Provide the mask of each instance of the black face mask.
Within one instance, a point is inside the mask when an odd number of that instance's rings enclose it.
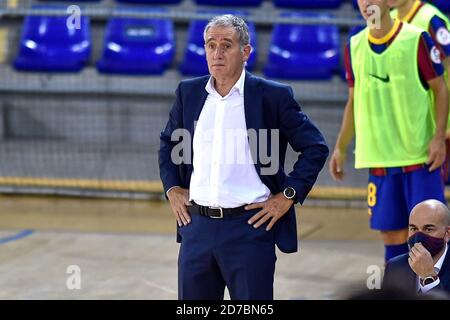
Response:
[[[445,244],[444,238],[438,238],[427,235],[421,232],[417,232],[408,239],[408,244],[410,248],[411,249],[415,244],[420,242],[430,253],[433,258],[435,256],[444,248]]]

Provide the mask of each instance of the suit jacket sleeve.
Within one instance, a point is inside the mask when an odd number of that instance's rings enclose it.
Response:
[[[382,288],[385,289],[392,287],[395,282],[393,278],[393,274],[392,269],[393,269],[392,264],[391,262],[388,262],[385,267],[384,275],[383,277]]]
[[[173,162],[171,156],[172,150],[179,141],[172,141],[172,135],[175,130],[183,128],[183,109],[181,97],[181,83],[176,90],[176,99],[172,107],[169,115],[169,119],[164,130],[163,130],[160,135],[159,164],[160,172],[160,177],[162,181],[165,194],[172,186],[182,186],[182,183],[179,171],[179,165]]]
[[[394,291],[406,294],[417,294],[417,280],[416,275],[409,266],[408,259],[408,254],[404,254],[393,258],[388,261],[385,267],[384,275],[382,285],[382,290],[396,290]]]
[[[287,140],[295,152],[300,153],[292,171],[287,177],[283,185],[283,189],[289,186],[296,190],[296,200],[302,204],[314,184],[320,171],[323,167],[326,161],[329,151],[324,138],[318,129],[302,111],[300,107],[293,97],[293,90],[289,87],[285,87],[286,90],[282,96],[281,104],[278,109],[278,116],[280,120],[280,132]]]

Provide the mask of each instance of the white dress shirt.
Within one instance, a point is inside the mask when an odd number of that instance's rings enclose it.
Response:
[[[417,277],[418,285],[418,287],[422,293],[426,293],[438,285],[439,285],[440,281],[439,277],[436,281],[424,286],[422,286],[419,280],[419,277]],[[437,275],[441,269],[447,253],[448,247],[448,245],[446,245],[446,248],[444,252],[440,258],[436,263],[434,266],[434,269],[436,273]]]
[[[244,94],[245,70],[244,68],[239,79],[224,98],[215,90],[211,76],[205,88],[208,95],[195,128],[193,142],[193,171],[190,183],[190,199],[200,205],[227,208],[232,208],[256,202],[261,202],[267,200],[271,191],[263,184],[256,171],[249,147],[244,107]]]

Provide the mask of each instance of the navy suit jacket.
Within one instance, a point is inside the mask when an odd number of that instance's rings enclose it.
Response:
[[[383,282],[383,288],[387,288],[391,287],[398,288],[410,293],[417,293],[417,276],[411,268],[408,262],[409,254],[407,253],[389,260],[386,266]],[[450,248],[449,248],[440,271],[438,275],[441,283],[430,291],[438,290],[446,292],[448,295],[450,292]]]
[[[320,171],[325,163],[329,151],[322,135],[316,127],[301,110],[300,105],[294,100],[292,90],[289,86],[260,78],[246,72],[244,87],[244,106],[247,129],[253,129],[257,132],[261,129],[279,129],[279,142],[278,169],[274,175],[265,175],[260,172],[265,167],[270,167],[270,163],[266,163],[260,159],[254,160],[256,170],[261,180],[273,194],[277,194],[289,186],[296,190],[296,201],[302,203],[314,184]],[[192,143],[194,131],[194,124],[198,119],[208,94],[205,88],[210,76],[205,76],[184,81],[180,83],[176,91],[176,99],[170,113],[168,122],[160,137],[159,163],[161,180],[166,193],[172,186],[180,186],[188,189],[193,168],[192,162],[193,152],[183,153],[184,163],[176,164],[171,159],[172,149],[181,141],[172,141],[171,137],[176,129],[185,129],[192,138],[183,140],[184,147],[192,149]],[[297,251],[297,236],[295,210],[293,205],[289,210],[274,226],[275,242],[280,250],[287,253]],[[285,156],[288,142],[294,150],[301,153],[291,173],[287,175],[284,170]],[[268,154],[271,149],[271,134],[267,133],[262,139],[266,139]],[[262,141],[257,133],[257,141],[258,151]],[[179,234],[176,241],[181,241]]]

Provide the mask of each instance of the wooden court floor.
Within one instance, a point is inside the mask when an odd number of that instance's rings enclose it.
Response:
[[[101,232],[175,234],[175,222],[167,201],[95,199],[60,197],[0,196],[0,229],[26,229],[72,231]],[[358,208],[334,207],[330,206],[325,207],[309,206],[296,206],[299,237],[305,239],[338,240],[373,240],[378,239],[377,234],[368,228],[369,215],[364,207]]]
[[[158,201],[137,201],[15,196],[0,196],[0,299],[177,299],[177,258],[179,245],[175,243],[175,223],[167,203]],[[368,276],[367,271],[371,265],[383,269],[382,246],[376,233],[369,230],[367,210],[363,208],[323,207],[297,207],[300,252],[287,255],[277,251],[278,258],[275,279],[275,299],[339,299],[351,286],[364,287]],[[71,266],[79,266],[81,274],[81,288],[67,288],[67,282],[71,275],[68,271]]]

